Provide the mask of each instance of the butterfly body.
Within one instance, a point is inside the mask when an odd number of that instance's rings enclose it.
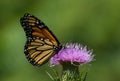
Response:
[[[59,42],[52,32],[49,29],[44,23],[34,16],[27,13],[27,14],[24,15],[20,20],[22,26],[26,34],[26,36],[27,40],[24,48],[24,52],[26,56],[26,57],[31,64],[37,66],[41,65],[45,63],[55,54],[61,49],[61,46]]]

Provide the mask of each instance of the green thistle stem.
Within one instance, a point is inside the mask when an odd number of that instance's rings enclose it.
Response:
[[[61,65],[63,66],[63,68],[62,72],[61,81],[80,81],[80,77],[79,68],[78,66],[75,66],[70,63],[65,63]]]

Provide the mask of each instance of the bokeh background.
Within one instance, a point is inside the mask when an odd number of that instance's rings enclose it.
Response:
[[[49,77],[47,75],[45,71],[49,68],[47,63],[44,65],[40,67],[35,67],[33,66],[27,61],[23,52],[24,46],[26,39],[25,34],[20,24],[20,18],[27,12],[34,15],[42,20],[53,32],[62,44],[69,42],[77,42],[86,45],[90,48],[94,50],[95,57],[95,61],[91,63],[86,81],[120,81],[120,1],[118,0],[0,0],[0,81],[51,81]]]

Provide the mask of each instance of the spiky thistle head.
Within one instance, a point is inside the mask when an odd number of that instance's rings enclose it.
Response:
[[[85,64],[91,62],[93,59],[94,55],[93,55],[91,50],[87,50],[87,49],[86,45],[84,48],[82,45],[75,43],[73,44],[65,44],[62,48],[58,53],[59,54],[55,54],[50,60],[50,64],[54,66],[55,65],[63,64],[66,63],[70,63],[74,65]]]

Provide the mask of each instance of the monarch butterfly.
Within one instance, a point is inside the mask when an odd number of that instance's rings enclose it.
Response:
[[[60,50],[62,46],[61,47],[60,43],[54,35],[44,23],[40,20],[34,16],[27,13],[20,19],[20,21],[22,26],[26,34],[26,36],[27,40],[25,45],[24,48],[24,52],[26,56],[26,57],[31,64],[35,66],[39,66],[44,64],[45,63],[56,53]]]

